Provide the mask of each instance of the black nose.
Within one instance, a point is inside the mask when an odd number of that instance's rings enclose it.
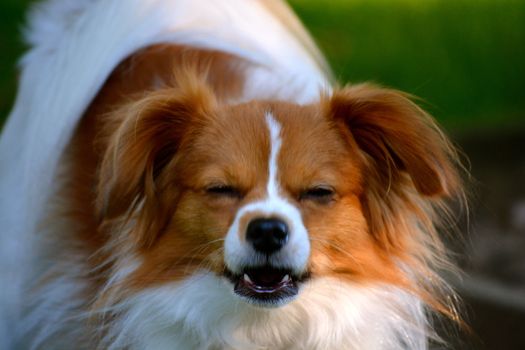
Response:
[[[248,224],[247,231],[247,239],[253,246],[256,251],[267,254],[271,254],[282,248],[286,243],[288,239],[288,227],[285,222],[278,219],[270,218],[259,218],[253,220]]]

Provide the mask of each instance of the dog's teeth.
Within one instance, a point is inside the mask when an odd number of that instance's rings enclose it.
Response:
[[[244,281],[249,283],[253,283],[252,281],[247,274],[244,274],[243,279],[244,277]]]
[[[287,274],[282,278],[281,283],[288,282],[290,279],[289,275]]]

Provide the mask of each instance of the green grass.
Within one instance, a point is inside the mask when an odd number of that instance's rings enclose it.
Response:
[[[327,56],[339,81],[348,82],[372,81],[404,90],[421,97],[426,101],[427,107],[446,127],[459,130],[484,127],[493,128],[519,124],[525,126],[525,4],[524,0],[291,0],[292,5],[308,27]],[[15,61],[22,51],[20,36],[23,13],[28,0],[0,0],[0,117],[6,115],[12,105],[15,88]]]

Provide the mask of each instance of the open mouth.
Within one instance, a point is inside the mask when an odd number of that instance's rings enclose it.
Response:
[[[226,269],[224,274],[234,285],[234,292],[238,295],[247,299],[256,304],[264,306],[269,306],[283,303],[285,301],[296,296],[299,291],[299,284],[309,277],[306,273],[301,276],[294,275],[290,269],[277,268],[270,266],[262,266],[258,267],[248,267],[243,270],[241,274],[235,274]]]

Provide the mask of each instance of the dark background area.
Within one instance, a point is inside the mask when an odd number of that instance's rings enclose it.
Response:
[[[422,105],[435,116],[465,155],[466,164],[473,176],[467,179],[470,195],[470,213],[460,226],[460,233],[449,240],[450,248],[455,251],[457,261],[464,271],[463,277],[449,277],[464,301],[464,315],[473,333],[456,330],[447,337],[452,349],[525,349],[525,0],[290,0],[291,4],[310,30],[332,65],[337,78],[341,83],[372,81],[409,92],[422,98]],[[16,90],[16,63],[24,49],[21,36],[28,0],[0,0],[0,124],[5,119],[13,103]]]

